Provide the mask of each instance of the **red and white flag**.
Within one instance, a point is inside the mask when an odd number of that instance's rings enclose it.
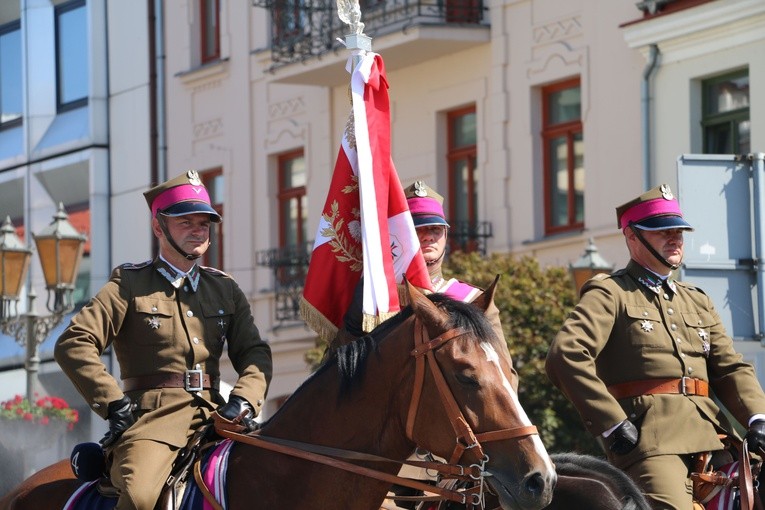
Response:
[[[366,330],[400,311],[397,286],[405,277],[414,285],[430,290],[431,285],[407,202],[390,154],[390,109],[387,83],[382,57],[372,52],[363,53],[351,76],[352,115],[345,129],[328,194],[319,224],[301,302],[301,312],[308,325],[326,340],[330,340],[342,325],[342,319],[352,300],[354,290],[363,272],[364,280],[364,325]]]

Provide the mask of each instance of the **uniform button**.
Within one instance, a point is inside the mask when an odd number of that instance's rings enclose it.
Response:
[[[192,340],[194,344],[198,344],[199,343],[199,339],[196,337],[195,336]]]
[[[677,343],[681,343],[683,342],[682,338],[677,337],[679,338],[677,338]]]
[[[95,402],[92,405],[92,406],[94,409],[98,409],[102,406],[99,403]]]
[[[669,298],[669,296],[666,292],[663,296],[665,300],[668,300]]]
[[[673,323],[673,325],[672,323],[670,327],[673,331],[676,330],[677,330],[677,325]]]
[[[156,306],[153,306],[152,309],[153,312],[156,312],[158,310]]]
[[[183,288],[184,291],[188,292],[189,289],[187,285],[184,285]]]
[[[259,406],[262,406],[263,402],[262,398],[261,400],[260,398],[257,402],[258,407]]]
[[[694,368],[690,367],[689,366],[688,371],[689,374],[693,373],[693,369]]]
[[[685,353],[681,353],[680,355],[683,359],[684,357],[685,359],[686,355]]]
[[[701,325],[702,323],[702,321],[700,320],[698,320],[698,324]]]
[[[646,311],[644,311],[643,314],[644,316],[648,316],[648,312]]]
[[[219,309],[218,312],[221,316],[222,315],[224,314],[224,310],[223,309]]]
[[[186,313],[187,316],[189,317],[193,317],[193,311],[189,310]]]
[[[630,414],[630,418],[633,419],[637,418],[636,417],[636,415],[637,414],[634,413]]]
[[[669,315],[673,315],[674,311],[672,308],[668,308],[667,310],[667,314]]]

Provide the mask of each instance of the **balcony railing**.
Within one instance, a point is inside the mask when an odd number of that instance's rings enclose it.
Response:
[[[254,6],[270,9],[272,17],[271,45],[273,68],[304,61],[329,52],[344,49],[337,39],[343,39],[349,29],[339,18],[336,12],[336,0],[253,0]],[[418,25],[455,26],[464,25],[477,25],[488,23],[487,8],[482,0],[361,0],[361,20],[365,25],[364,33],[372,38],[400,31]]]
[[[304,247],[290,247],[274,248],[258,252],[256,256],[256,264],[271,268],[274,276],[275,316],[278,326],[288,322],[301,321],[300,312],[300,300],[302,296],[307,271],[310,258],[310,252],[313,242]]]
[[[476,222],[458,221],[450,220],[449,237],[449,249],[453,251],[458,250],[466,252],[472,252],[476,251],[485,256],[487,251],[487,239],[493,236],[492,227],[492,223],[487,221]]]

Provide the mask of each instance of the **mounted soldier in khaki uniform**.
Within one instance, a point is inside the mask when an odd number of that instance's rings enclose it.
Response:
[[[573,403],[589,431],[600,440],[610,461],[636,480],[656,509],[692,509],[692,483],[690,476],[696,454],[724,449],[717,434],[734,434],[733,428],[711,395],[715,395],[744,427],[748,427],[747,439],[753,452],[765,448],[765,396],[752,367],[736,352],[709,297],[697,286],[675,280],[672,272],[680,266],[683,256],[683,231],[693,229],[683,217],[678,204],[668,185],[662,185],[617,208],[618,227],[623,231],[631,259],[627,267],[608,275],[597,275],[582,287],[580,301],[552,342],[545,366],[550,379]]]
[[[198,265],[197,260],[209,249],[211,224],[222,221],[220,215],[212,208],[208,194],[194,170],[148,190],[144,195],[152,213],[152,231],[159,241],[159,253],[156,259],[139,264],[125,264],[114,269],[109,281],[73,319],[56,343],[55,358],[94,412],[109,421],[109,431],[101,442],[111,461],[110,474],[112,482],[119,491],[118,510],[149,510],[153,508],[178,452],[200,426],[209,421],[214,412],[230,420],[249,412],[250,420],[261,411],[272,374],[271,348],[260,338],[246,297],[232,278],[219,270]],[[225,348],[239,377],[226,403],[219,392],[220,382],[219,361]],[[110,345],[113,349],[120,367],[121,383],[114,379],[102,362],[101,356]]]

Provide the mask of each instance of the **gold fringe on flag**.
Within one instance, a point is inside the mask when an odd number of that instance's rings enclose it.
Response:
[[[337,327],[303,297],[301,297],[300,304],[300,312],[303,319],[309,327],[317,333],[320,338],[330,344],[338,332]]]

